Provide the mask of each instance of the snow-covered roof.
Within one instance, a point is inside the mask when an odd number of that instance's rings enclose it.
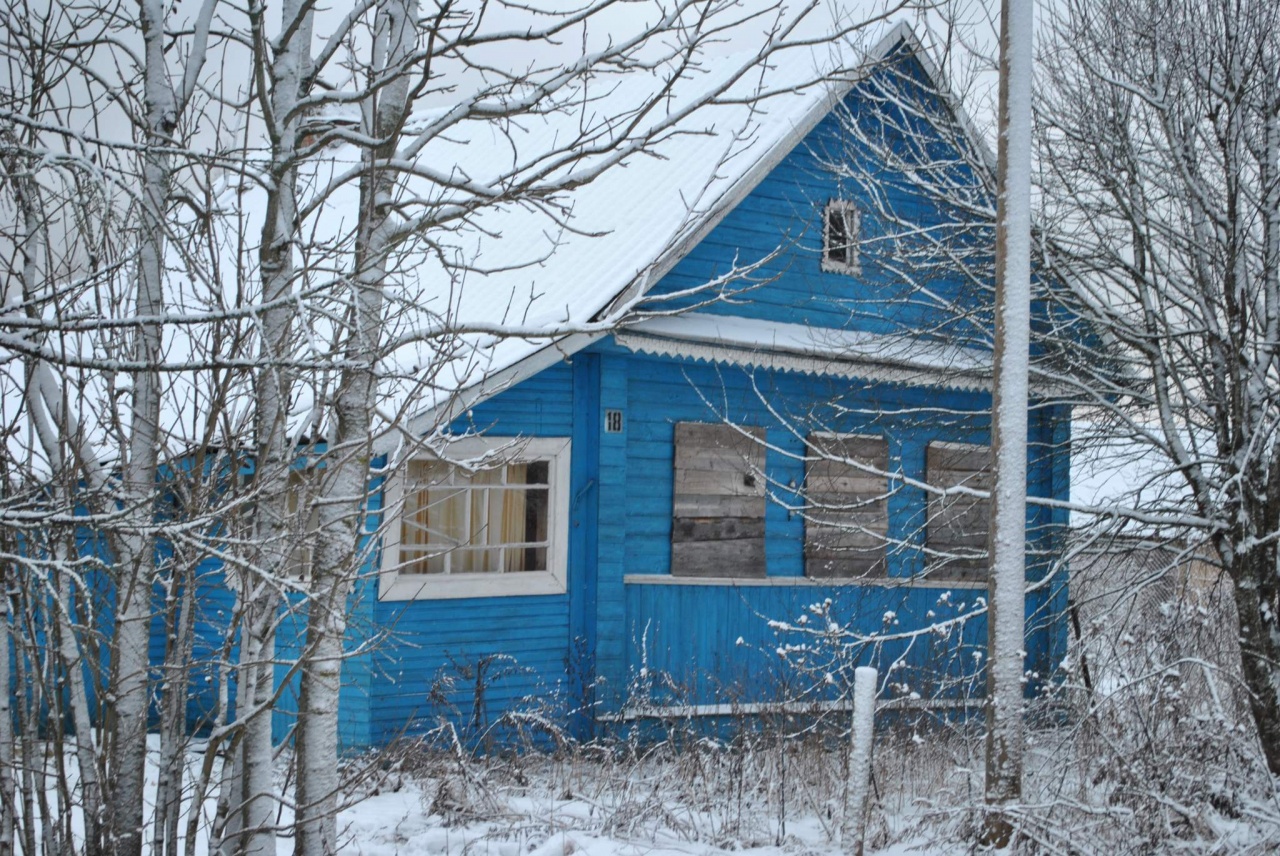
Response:
[[[480,213],[446,248],[464,258],[455,271],[417,271],[423,290],[418,304],[468,330],[465,347],[430,387],[417,389],[419,407],[409,429],[415,432],[556,362],[600,337],[767,175],[843,97],[861,73],[905,43],[945,95],[935,67],[906,23],[893,26],[869,50],[830,44],[820,53],[811,47],[772,56],[764,67],[752,67],[751,57],[733,56],[714,62],[699,82],[673,94],[669,109],[676,110],[723,84],[720,73],[737,76],[725,94],[698,108],[646,151],[558,198],[564,222],[554,225],[545,211],[529,206],[496,206]],[[476,135],[450,134],[454,146],[433,148],[432,162],[457,164],[452,171],[482,183],[491,164],[508,163],[522,152],[555,149],[576,119],[571,114],[526,122],[515,132],[480,126]],[[910,354],[904,340],[893,351],[899,380],[948,366],[976,371],[975,355],[914,342]],[[629,337],[678,329],[683,337],[711,322],[703,318],[654,320],[630,329]],[[735,320],[748,335],[801,347],[801,340],[814,334],[772,325],[772,333]],[[637,80],[620,82],[585,109],[606,113],[611,103],[635,100]],[[430,365],[430,352],[397,358],[405,365]],[[824,353],[809,356],[824,359],[837,344],[828,338]],[[971,133],[976,151],[988,152],[981,138]],[[838,344],[856,349],[860,344],[849,338]],[[418,123],[433,121],[433,115],[414,117]],[[863,345],[884,351],[884,342]],[[957,107],[962,126],[972,128]]]

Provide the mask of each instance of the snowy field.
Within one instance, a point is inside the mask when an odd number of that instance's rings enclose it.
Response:
[[[845,853],[839,838],[844,811],[847,746],[838,730],[800,728],[781,740],[759,729],[742,730],[727,740],[696,738],[686,729],[655,745],[572,746],[552,757],[534,752],[484,757],[411,745],[348,761],[348,803],[339,816],[341,852],[366,856],[571,856],[715,856],[729,854],[824,856]],[[1280,852],[1280,799],[1254,759],[1238,756],[1237,745],[1188,728],[1185,742],[1123,758],[1095,742],[1101,735],[1084,727],[1068,726],[1032,732],[1025,803],[1014,811],[1024,838],[1016,852],[1117,856],[1154,853],[1269,854]],[[897,727],[878,735],[866,853],[884,856],[973,853],[981,819],[983,742],[977,729],[934,725],[934,730]],[[277,853],[292,854],[291,816],[286,806],[278,813]],[[217,800],[206,800],[195,856],[205,855]],[[283,762],[277,772],[283,790],[292,773]],[[193,770],[204,758],[198,752],[188,756]]]
[[[774,783],[735,781],[735,768],[745,760],[729,754],[699,771],[689,758],[642,762],[627,771],[615,762],[526,758],[514,765],[468,763],[470,782],[462,773],[394,775],[341,816],[345,852],[373,856],[420,854],[474,854],[554,856],[624,854],[640,856],[839,854],[839,783],[823,779],[812,758],[792,757],[794,779],[782,793]],[[1280,802],[1243,799],[1221,812],[1187,805],[1185,822],[1157,832],[1158,812],[1139,818],[1121,798],[1091,806],[1080,802],[1053,756],[1032,752],[1037,803],[1024,808],[1042,853],[1116,854],[1168,852],[1266,854],[1280,852]],[[884,747],[877,765],[879,799],[873,805],[867,854],[955,854],[972,852],[982,780],[980,763],[968,767],[970,746],[953,743],[946,752],[939,747]],[[291,852],[291,842],[281,838],[280,853]],[[733,792],[738,784],[755,794]],[[1204,769],[1206,787],[1214,773]],[[703,765],[713,756],[700,753]]]
[[[830,759],[792,757],[794,781],[785,782],[747,781],[742,777],[776,767],[781,757],[751,759],[737,755],[742,749],[715,750],[704,744],[683,757],[610,759],[528,757],[503,761],[433,761],[446,769],[392,774],[339,817],[347,853],[375,856],[418,854],[474,854],[551,856],[625,854],[652,856],[711,854],[839,854],[839,783],[822,779],[838,766]],[[917,807],[898,802],[892,815],[878,809],[869,853],[893,854],[966,852],[967,848],[928,840]],[[282,839],[280,853],[291,852]]]

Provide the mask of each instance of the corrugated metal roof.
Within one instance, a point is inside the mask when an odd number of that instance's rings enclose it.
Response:
[[[551,232],[547,212],[525,204],[490,207],[459,232],[452,251],[472,254],[475,264],[462,278],[449,279],[446,269],[416,271],[424,286],[421,302],[459,326],[486,323],[517,325],[525,335],[467,335],[463,351],[430,386],[417,389],[419,408],[409,430],[419,430],[525,377],[598,338],[762,180],[829,111],[852,84],[858,72],[828,75],[824,68],[866,68],[905,43],[933,75],[934,67],[907,25],[899,23],[857,61],[832,51],[821,61],[808,49],[786,59],[776,56],[734,85],[730,97],[700,108],[651,148],[558,199],[563,219]],[[486,162],[503,162],[522,150],[546,149],[565,134],[567,115],[526,122],[510,140],[481,128],[481,137],[450,134],[461,142],[429,160],[457,164],[455,171],[483,179]],[[590,106],[601,114],[610,102],[626,103],[642,81],[630,81]],[[396,361],[405,366],[431,365],[433,355],[421,345],[409,345]],[[896,370],[903,382],[938,368],[905,358]],[[740,69],[741,57],[728,57],[717,67]],[[959,388],[987,389],[986,381],[967,380]],[[673,103],[698,96],[695,88],[687,88]],[[770,94],[759,101],[750,97],[758,89]],[[985,152],[984,142],[974,136],[974,147]],[[718,84],[714,78],[701,82],[704,89]]]

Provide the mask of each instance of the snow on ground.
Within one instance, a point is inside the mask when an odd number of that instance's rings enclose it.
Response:
[[[454,748],[411,744],[352,759],[346,765],[350,806],[340,813],[341,853],[359,856],[759,856],[834,856],[845,852],[839,843],[846,777],[847,731],[796,731],[779,740],[766,729],[745,729],[722,739],[678,728],[657,744],[623,741],[572,747],[553,757],[531,752],[478,756]],[[1020,828],[1050,851],[1090,856],[1172,852],[1273,855],[1280,846],[1280,798],[1259,763],[1230,763],[1231,746],[1248,751],[1250,742],[1207,721],[1177,744],[1138,752],[1101,718],[1085,723],[1033,731],[1028,749],[1026,802],[1014,808]],[[972,853],[981,818],[983,742],[980,729],[922,720],[921,725],[891,725],[876,734],[874,793],[867,834],[867,856]],[[279,815],[277,853],[292,854],[291,815],[286,808]],[[207,839],[216,804],[212,795],[205,801],[201,837]],[[283,790],[293,777],[283,757],[276,777]],[[204,756],[191,752],[188,770],[197,770]],[[155,765],[149,771],[149,794],[155,794]],[[196,856],[207,854],[207,840],[195,847]]]
[[[432,797],[424,792],[420,782],[409,781],[398,792],[374,794],[339,817],[344,839],[343,852],[365,856],[452,856],[459,854],[486,856],[710,856],[721,854],[779,856],[839,854],[843,852],[817,817],[788,819],[783,842],[731,839],[716,843],[691,840],[687,831],[668,830],[631,836],[605,833],[601,807],[583,799],[558,799],[549,795],[512,797],[508,812],[492,818],[448,825],[445,817],[431,811]],[[925,841],[914,840],[867,852],[888,856],[925,853],[965,852],[960,848],[940,850]],[[292,853],[291,843],[281,839],[279,853]],[[700,821],[712,825],[715,819],[703,816]]]

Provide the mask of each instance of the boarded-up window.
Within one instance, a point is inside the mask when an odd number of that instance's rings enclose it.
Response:
[[[964,493],[955,493],[944,496],[931,493],[929,497],[926,541],[930,577],[937,579],[972,579],[984,577],[988,565],[987,546],[990,501]],[[926,480],[930,485],[939,488],[953,488],[958,486],[981,491],[990,491],[993,485],[993,473],[990,447],[955,443],[931,443],[927,449]]]
[[[811,577],[846,578],[885,573],[887,526],[887,481],[888,455],[887,442],[881,438],[826,435],[813,435],[808,439],[816,458],[807,465],[804,497],[806,508],[805,550],[806,574]]]
[[[763,428],[697,423],[677,423],[675,427],[674,462],[674,489],[671,572],[675,575],[710,577],[763,577],[765,573],[764,529],[765,503]]]

